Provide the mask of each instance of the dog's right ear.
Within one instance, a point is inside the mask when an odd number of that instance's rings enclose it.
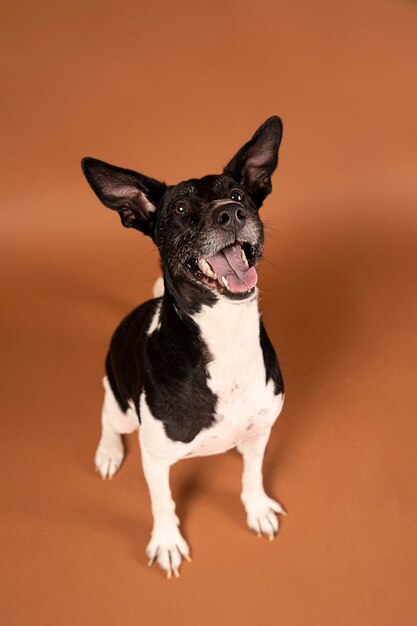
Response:
[[[272,116],[261,125],[253,136],[237,153],[224,169],[224,174],[245,185],[250,189],[256,205],[259,208],[268,194],[272,191],[271,177],[278,164],[278,152],[282,137],[283,126],[280,117]]]
[[[93,190],[104,205],[118,212],[124,226],[134,228],[152,236],[152,231],[157,207],[166,188],[165,184],[154,179],[142,175],[134,171],[117,167],[90,157],[85,157],[81,162],[83,172]]]

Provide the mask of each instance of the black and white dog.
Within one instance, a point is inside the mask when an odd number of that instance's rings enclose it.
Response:
[[[160,253],[163,276],[154,291],[155,298],[139,306],[121,322],[112,339],[106,362],[105,395],[102,413],[102,432],[95,458],[96,467],[103,478],[111,478],[121,465],[124,454],[122,434],[138,430],[144,472],[150,493],[154,523],[151,538],[146,550],[150,565],[155,559],[168,576],[177,575],[183,557],[190,561],[190,549],[180,532],[169,484],[169,467],[181,459],[224,452],[234,447],[242,454],[244,463],[241,498],[246,510],[248,526],[259,535],[265,534],[272,540],[278,531],[278,514],[286,514],[280,504],[267,496],[263,488],[262,463],[271,428],[282,408],[284,396],[283,382],[274,350],[268,338],[258,310],[256,265],[262,255],[263,227],[258,211],[271,189],[271,177],[277,165],[283,125],[278,117],[270,117],[239,151],[219,175],[209,175],[170,186],[131,170],[119,168],[92,158],[83,158],[82,169],[91,187],[105,205],[118,212],[124,226],[134,228],[152,237]]]

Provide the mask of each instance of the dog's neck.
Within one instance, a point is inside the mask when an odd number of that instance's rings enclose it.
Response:
[[[241,320],[251,313],[259,316],[258,307],[258,291],[256,287],[253,294],[244,300],[235,300],[203,290],[198,286],[191,285],[188,283],[177,280],[174,284],[165,274],[164,281],[164,288],[163,307],[168,308],[173,307],[177,314],[182,319],[189,317],[195,321],[202,318],[209,319],[214,323],[218,323],[224,326],[229,325],[232,329],[234,324],[239,324]]]
[[[257,290],[247,300],[235,301],[220,296],[214,298],[214,302],[206,304],[194,304],[193,310],[185,312],[183,306],[183,298],[177,299],[166,286],[160,316],[163,332],[170,337],[170,341],[179,341],[191,346],[193,340],[198,338],[203,341],[209,352],[210,359],[220,363],[225,362],[225,368],[230,374],[242,367],[248,369],[254,354],[258,353],[260,346],[260,316],[258,306],[258,294]]]
[[[257,291],[246,300],[238,302],[221,297],[214,306],[203,306],[199,312],[191,316],[199,328],[201,336],[209,345],[210,351],[216,354],[222,353],[230,355],[234,353],[240,353],[243,347],[247,348],[251,344],[259,345],[259,319],[258,296]]]
[[[258,291],[256,287],[253,294],[246,299],[242,300],[234,300],[207,290],[199,285],[195,285],[180,279],[172,280],[168,273],[164,273],[164,307],[173,306],[178,315],[183,319],[187,316],[193,318],[199,313],[203,311],[207,312],[213,308],[213,312],[209,317],[227,318],[227,321],[232,320],[236,317],[240,318],[248,312],[254,310],[258,311],[257,305],[258,297]]]
[[[206,289],[198,285],[194,285],[180,278],[172,279],[168,272],[164,272],[164,302],[163,306],[167,308],[172,305],[181,319],[191,316],[200,311],[203,306],[213,306],[217,301],[217,297]]]

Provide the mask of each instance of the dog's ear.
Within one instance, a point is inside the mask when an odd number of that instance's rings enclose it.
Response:
[[[245,144],[233,158],[224,169],[224,174],[243,184],[251,190],[256,205],[260,207],[264,199],[272,191],[271,177],[277,166],[278,160],[278,150],[281,142],[283,127],[280,117],[274,116],[266,120],[258,129],[250,141]]]
[[[120,168],[90,157],[85,157],[81,162],[83,172],[93,190],[104,205],[118,212],[124,226],[134,228],[151,235],[157,206],[166,188],[165,184],[131,170]]]

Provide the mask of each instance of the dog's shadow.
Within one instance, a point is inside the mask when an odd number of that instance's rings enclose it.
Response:
[[[386,303],[405,300],[407,290],[412,290],[415,279],[413,275],[416,264],[416,242],[412,230],[400,223],[390,226],[365,217],[350,220],[347,224],[339,222],[320,233],[318,229],[307,238],[302,236],[303,246],[289,261],[285,255],[278,254],[273,264],[283,268],[275,282],[271,271],[265,286],[268,296],[264,298],[266,322],[279,356],[286,386],[286,400],[283,413],[272,432],[266,458],[264,475],[267,487],[273,485],[282,468],[290,458],[295,456],[301,442],[310,437],[317,425],[318,415],[309,410],[312,395],[317,396],[317,388],[326,389],[335,372],[343,370],[344,353],[351,343],[360,341],[360,337],[375,333],[373,328],[369,328],[371,318],[365,314],[368,309],[383,319],[387,316]],[[274,302],[269,296],[279,285],[279,298]],[[360,359],[366,362],[367,354],[365,349]]]

